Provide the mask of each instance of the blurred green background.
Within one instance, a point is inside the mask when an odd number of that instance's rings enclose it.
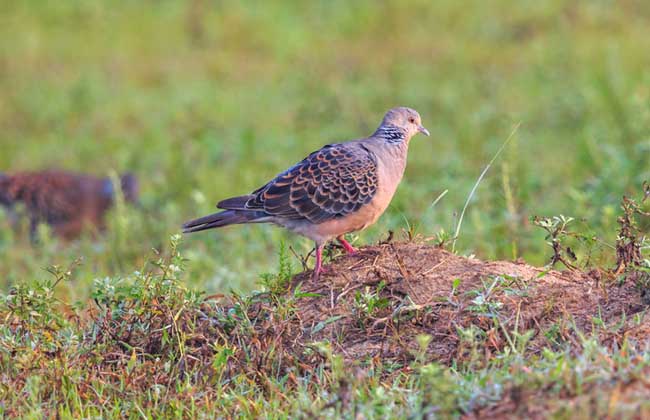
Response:
[[[249,192],[323,144],[370,135],[387,109],[400,104],[418,109],[432,136],[413,139],[406,176],[389,210],[374,227],[361,234],[356,244],[370,243],[412,225],[426,236],[450,230],[476,178],[517,123],[522,123],[514,139],[487,174],[468,210],[457,246],[459,252],[487,258],[524,258],[538,265],[548,261],[542,232],[530,224],[529,216],[565,214],[586,220],[595,233],[613,242],[615,235],[617,204],[623,193],[633,193],[650,172],[650,3],[646,1],[334,1],[294,2],[203,0],[175,1],[23,1],[0,2],[0,171],[57,167],[103,175],[128,170],[140,175],[144,210],[125,209],[113,212],[110,232],[100,240],[85,238],[69,245],[46,239],[33,246],[0,215],[0,284],[5,290],[9,284],[49,276],[43,269],[51,264],[67,265],[80,256],[84,260],[61,293],[72,299],[86,299],[94,278],[124,275],[138,269],[154,248],[162,250],[183,221],[212,211],[217,200]],[[208,292],[252,289],[260,273],[274,269],[280,240],[285,240],[299,253],[307,253],[313,244],[269,226],[234,227],[186,237],[182,249],[188,259],[189,283]],[[430,203],[445,189],[450,191],[433,209]]]

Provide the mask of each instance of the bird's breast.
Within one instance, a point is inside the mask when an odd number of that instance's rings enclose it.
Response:
[[[319,229],[325,233],[334,236],[346,233],[362,230],[375,223],[385,211],[389,205],[403,176],[406,164],[406,160],[404,155],[396,155],[387,154],[377,156],[377,190],[371,201],[363,206],[357,211],[338,219],[324,223]]]
[[[399,156],[389,156],[388,159],[384,158],[378,157],[378,184],[376,193],[372,200],[368,205],[373,216],[371,224],[375,222],[388,207],[392,199],[403,176],[406,164],[406,159]]]

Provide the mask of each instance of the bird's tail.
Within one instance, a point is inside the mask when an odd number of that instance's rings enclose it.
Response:
[[[193,220],[187,222],[182,226],[183,230],[183,233],[188,233],[201,231],[209,229],[222,227],[234,224],[257,223],[268,221],[268,215],[261,211],[243,210],[227,210],[209,215]]]

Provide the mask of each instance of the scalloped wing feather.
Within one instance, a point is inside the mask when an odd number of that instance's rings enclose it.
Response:
[[[62,172],[47,171],[38,173],[24,173],[16,174],[7,178],[3,186],[4,195],[7,201],[13,202],[22,201],[31,213],[49,223],[53,223],[70,220],[78,216],[79,210],[79,204],[82,198],[80,194],[80,184],[84,181],[75,176]]]
[[[313,223],[320,223],[347,215],[356,211],[362,206],[371,201],[377,190],[377,162],[375,156],[360,144],[338,144],[328,145],[310,155],[302,161],[279,175],[272,181],[252,193],[252,197],[247,201],[245,207],[249,209],[262,210],[271,215],[289,219],[306,219]]]

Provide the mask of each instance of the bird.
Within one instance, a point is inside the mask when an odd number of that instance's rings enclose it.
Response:
[[[34,241],[38,223],[45,223],[51,226],[54,234],[67,240],[77,238],[85,228],[93,226],[100,231],[105,229],[105,213],[114,204],[116,192],[112,181],[108,176],[103,178],[85,174],[53,169],[39,171],[8,173],[0,174],[0,206],[7,208],[11,221],[16,219],[15,204],[22,203],[30,220],[30,236]],[[120,188],[127,203],[139,203],[139,183],[135,174],[127,173],[120,176]]]
[[[406,167],[408,147],[412,137],[419,133],[429,136],[429,131],[423,126],[418,112],[408,107],[396,107],[387,111],[377,129],[368,137],[341,143],[328,144],[314,152],[261,187],[249,194],[226,199],[216,204],[221,211],[186,222],[182,227],[185,234],[236,224],[267,223],[278,225],[314,241],[316,256],[313,279],[317,280],[324,271],[322,264],[322,254],[325,244],[334,239],[338,240],[348,254],[357,252],[345,239],[345,234],[362,230],[375,223],[387,208],[403,176]]]

